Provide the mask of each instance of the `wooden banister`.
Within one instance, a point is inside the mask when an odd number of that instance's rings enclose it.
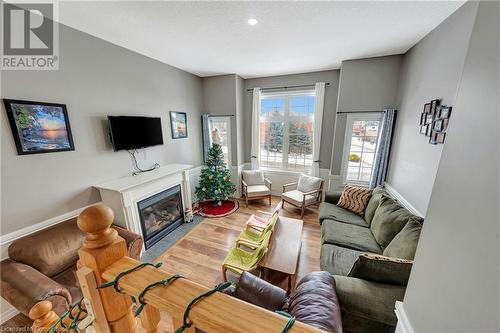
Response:
[[[281,332],[287,321],[285,317],[222,293],[216,293],[202,300],[193,307],[189,315],[195,326],[207,332],[228,333],[248,333]],[[182,278],[174,281],[166,287],[160,287],[152,289],[146,294],[144,300],[150,306],[169,313],[175,318],[181,318],[188,303],[194,298],[209,289],[195,282]],[[168,274],[152,267],[145,267],[120,279],[119,285],[126,294],[136,297],[150,284],[168,278]],[[114,280],[118,274],[137,265],[141,262],[128,257],[124,257],[108,267],[102,274],[103,280],[110,281]],[[325,332],[300,322],[296,322],[288,332],[293,333],[302,333]]]
[[[32,326],[32,331],[36,333],[46,333],[49,327],[50,327],[57,322],[59,318],[56,313],[52,309],[52,303],[49,301],[40,301],[34,305],[31,309],[29,313],[29,318],[35,321]]]

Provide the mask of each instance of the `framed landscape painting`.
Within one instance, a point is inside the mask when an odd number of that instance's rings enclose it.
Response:
[[[171,130],[173,139],[186,138],[187,138],[187,114],[184,112],[180,112],[170,111]]]
[[[66,105],[61,104],[27,101],[4,99],[4,103],[16,146],[19,155],[66,151],[74,150],[74,146]]]

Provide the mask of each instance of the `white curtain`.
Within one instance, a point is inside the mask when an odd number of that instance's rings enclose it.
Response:
[[[260,102],[261,96],[261,88],[254,88],[253,91],[252,119],[251,130],[251,166],[252,170],[258,170],[260,167],[260,110],[261,106]]]
[[[314,120],[313,143],[313,154],[312,175],[316,177],[320,177],[320,168],[319,166],[320,162],[319,158],[320,154],[321,140],[321,133],[323,114],[324,105],[325,89],[325,82],[319,82],[315,84],[315,105]]]

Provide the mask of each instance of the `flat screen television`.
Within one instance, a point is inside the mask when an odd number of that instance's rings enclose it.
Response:
[[[138,149],[163,144],[163,140],[161,122],[161,118],[157,117],[125,116],[108,116],[108,120],[110,131],[110,136],[114,151]]]

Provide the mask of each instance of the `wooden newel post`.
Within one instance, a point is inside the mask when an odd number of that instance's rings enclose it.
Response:
[[[109,266],[127,255],[127,248],[125,240],[118,236],[117,231],[111,228],[114,218],[114,214],[110,207],[100,204],[85,209],[79,216],[77,221],[80,229],[88,234],[84,242],[83,247],[79,250],[80,264],[93,270],[95,274],[97,285],[103,284],[102,274]],[[100,296],[108,324],[112,333],[132,333],[136,332],[136,321],[132,311],[132,303],[129,296],[118,293],[112,288],[106,288],[104,289],[99,289]]]
[[[46,333],[51,326],[56,323],[59,318],[57,314],[52,310],[52,303],[49,301],[40,301],[33,306],[30,311],[29,314],[30,319],[34,320],[32,327],[32,332],[39,333]]]

